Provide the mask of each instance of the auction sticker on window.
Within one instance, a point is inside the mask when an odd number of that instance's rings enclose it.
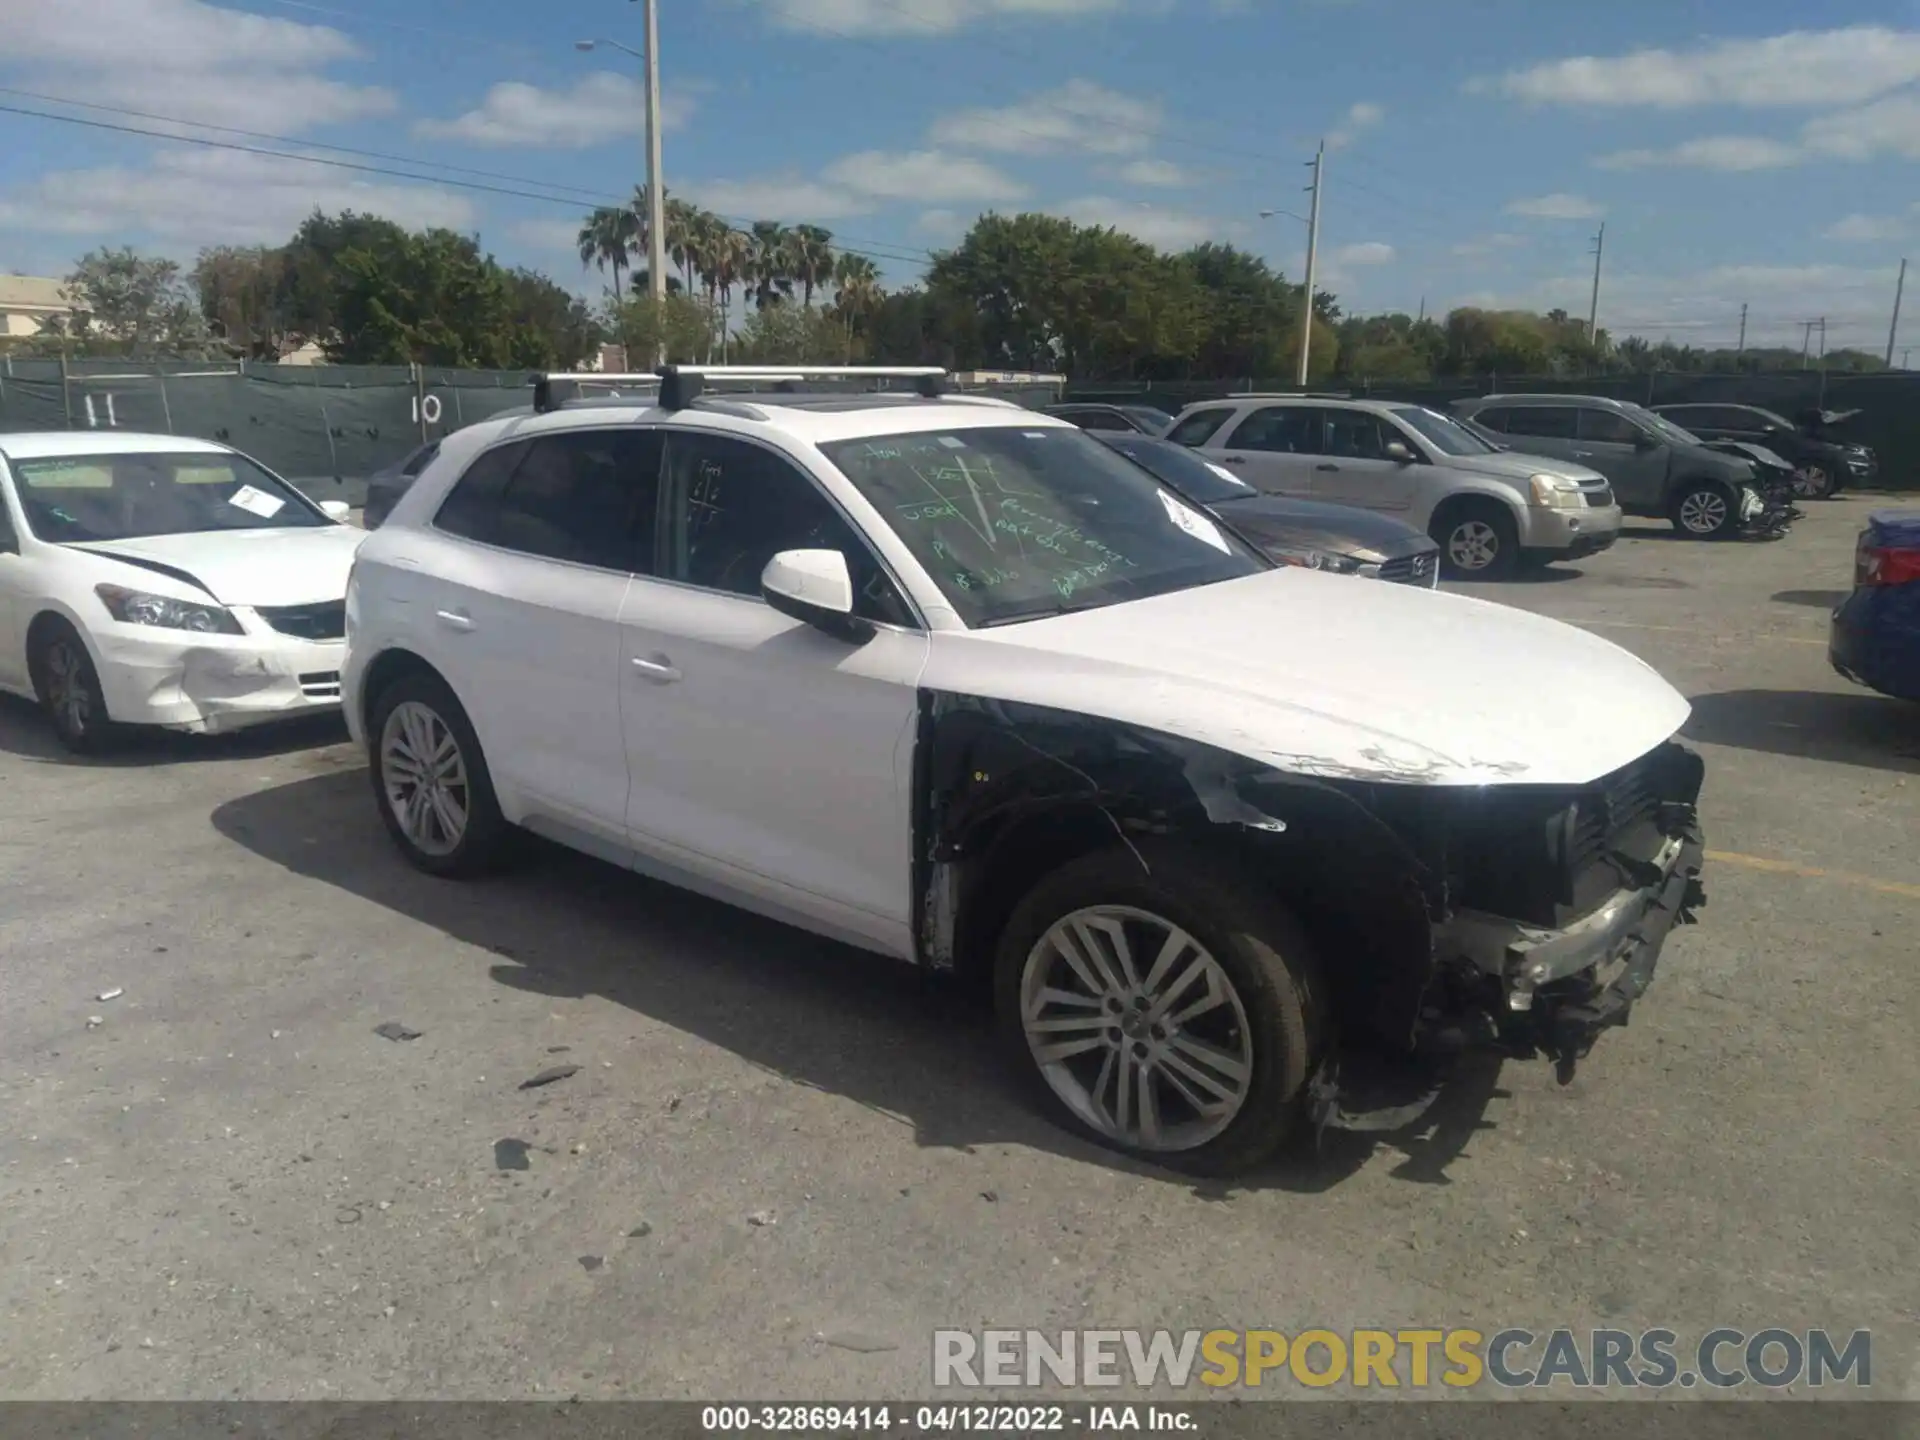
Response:
[[[1170,519],[1179,528],[1223,553],[1231,553],[1229,546],[1216,527],[1209,519],[1188,507],[1163,490],[1160,497]]]
[[[228,503],[262,518],[271,518],[281,511],[287,502],[282,498],[273,496],[248,484],[242,484],[228,499]]]

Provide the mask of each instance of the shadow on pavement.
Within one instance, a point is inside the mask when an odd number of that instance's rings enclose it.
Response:
[[[1920,773],[1920,707],[1884,697],[1860,693],[1784,690],[1737,690],[1695,696],[1684,733],[1689,739],[1762,753],[1801,757],[1882,769]]]
[[[1774,602],[1830,610],[1845,600],[1849,592],[1842,590],[1783,590],[1768,597]]]
[[[1015,1143],[1164,1182],[1185,1183],[1207,1199],[1265,1187],[1312,1194],[1332,1189],[1366,1163],[1378,1141],[1407,1151],[1407,1178],[1433,1182],[1484,1121],[1491,1080],[1444,1093],[1419,1131],[1383,1137],[1329,1132],[1317,1147],[1311,1137],[1264,1171],[1229,1182],[1195,1182],[1122,1158],[1067,1134],[1029,1108],[1005,1073],[982,995],[961,983],[932,983],[917,971],[536,841],[523,867],[480,883],[446,883],[416,872],[396,854],[373,808],[365,769],[358,767],[244,795],[215,809],[211,822],[220,833],[266,859],[496,953],[493,980],[519,991],[554,997],[601,996],[803,1084],[912,1122],[919,1145],[969,1151],[980,1145]]]
[[[195,735],[146,727],[126,730],[112,750],[99,756],[78,756],[60,746],[38,705],[11,695],[0,697],[0,751],[32,762],[89,768],[142,767],[278,755],[340,743],[347,737],[344,723],[337,714],[321,714],[270,723],[222,735]]]

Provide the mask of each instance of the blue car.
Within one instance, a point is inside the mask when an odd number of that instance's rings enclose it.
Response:
[[[1854,590],[1833,613],[1829,649],[1830,664],[1843,677],[1891,697],[1920,701],[1920,511],[1883,511],[1872,513],[1856,544]]]

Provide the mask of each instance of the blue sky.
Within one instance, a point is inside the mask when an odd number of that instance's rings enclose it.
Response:
[[[1513,0],[661,0],[667,188],[735,218],[820,222],[902,284],[985,208],[1050,210],[1175,247],[1212,237],[1254,248],[1298,278],[1305,227],[1276,210],[1306,212],[1306,161],[1323,135],[1329,143],[1322,235],[1322,279],[1353,310],[1445,308],[1466,302],[1586,311],[1593,235],[1606,222],[1603,326],[1709,345],[1733,342],[1746,303],[1749,343],[1800,342],[1802,320],[1827,315],[1827,344],[1883,347],[1898,258],[1920,229],[1920,25],[1914,7],[1843,0],[1616,0],[1606,5]],[[579,53],[576,39],[643,44],[640,5],[624,0],[0,0],[0,106],[67,116],[63,121],[0,111],[0,270],[56,275],[88,247],[124,243],[189,259],[202,244],[279,242],[311,207],[355,208],[473,231],[503,260],[534,265],[592,296],[604,281],[582,270],[569,242],[583,208],[627,193],[642,174],[636,62],[613,49]],[[295,153],[407,172],[401,178],[304,162]]]

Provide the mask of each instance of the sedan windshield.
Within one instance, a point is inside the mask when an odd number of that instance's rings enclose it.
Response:
[[[881,436],[822,445],[825,454],[885,517],[967,626],[979,628],[1103,606],[1242,577],[1271,568],[1259,555],[1131,462],[1075,428],[992,427]]]
[[[65,456],[10,460],[23,512],[35,537],[52,543],[95,542],[218,531],[318,527],[336,524],[287,484],[242,455],[209,451]]]
[[[1222,467],[1207,461],[1184,447],[1146,436],[1113,433],[1099,438],[1105,444],[1143,466],[1157,478],[1194,503],[1207,506],[1248,497],[1259,493]]]
[[[1495,452],[1497,447],[1491,445],[1450,418],[1422,407],[1405,406],[1393,408],[1391,412],[1395,418],[1414,430],[1443,454],[1454,457],[1482,455]]]

